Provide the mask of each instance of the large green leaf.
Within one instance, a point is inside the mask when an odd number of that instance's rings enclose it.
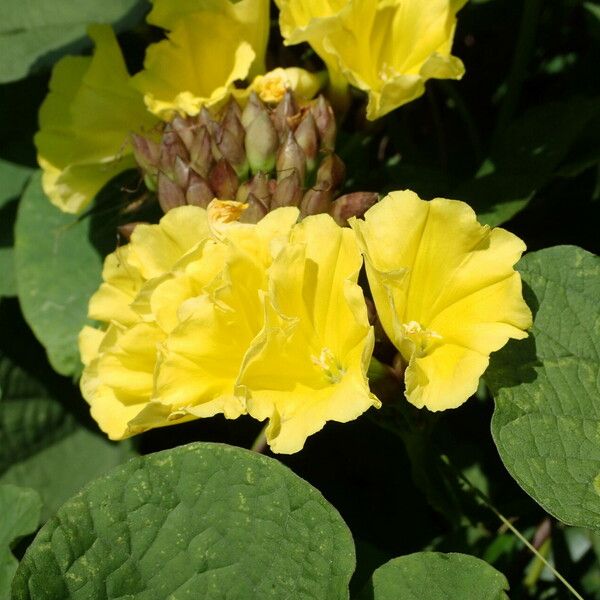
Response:
[[[6,357],[0,356],[0,484],[10,483],[33,488],[39,492],[44,502],[44,516],[49,516],[68,498],[92,479],[121,463],[132,455],[129,444],[113,444],[83,427],[45,387]],[[73,401],[84,401],[75,397]]]
[[[512,123],[503,133],[476,177],[454,191],[453,196],[468,202],[476,211],[481,222],[494,226],[507,221],[524,208],[538,189],[547,183],[572,146],[588,125],[599,114],[597,101],[574,97],[561,102],[548,103],[528,111]]]
[[[600,529],[600,313],[600,258],[570,245],[542,250],[525,256],[519,264],[525,287],[525,297],[534,312],[534,325],[528,340],[510,343],[493,357],[486,377],[495,399],[496,407],[492,423],[492,433],[502,459],[510,473],[527,492],[549,512],[566,523]]]
[[[16,284],[13,265],[13,231],[16,209],[16,202],[33,170],[27,167],[19,165],[0,159],[0,296],[9,296],[16,295]]]
[[[508,583],[505,577],[484,561],[469,555],[454,553],[421,552],[391,560],[376,570],[361,595],[359,600],[507,600]]]
[[[90,239],[90,218],[78,220],[75,216],[63,213],[49,202],[41,188],[39,174],[34,174],[20,202],[15,230],[15,263],[18,292],[24,316],[37,337],[46,349],[51,364],[60,373],[66,375],[76,374],[81,368],[77,344],[77,337],[86,320],[88,300],[100,283],[102,258]]]
[[[196,443],[132,460],[97,480],[65,504],[41,530],[24,557],[15,578],[12,597],[16,600],[109,599],[135,598],[139,600],[189,599],[217,600],[312,599],[332,600],[348,598],[348,584],[355,564],[352,536],[337,511],[311,486],[277,461],[243,449],[218,444]]]
[[[0,600],[10,600],[11,581],[17,569],[18,563],[11,551],[11,545],[22,536],[33,533],[39,524],[41,507],[41,499],[35,490],[9,485],[0,485],[0,539]]]
[[[43,0],[1,0],[0,5],[0,55],[3,59],[0,63],[0,82],[12,81],[24,77],[31,71],[51,64],[64,52],[75,52],[86,46],[86,27],[92,23],[112,23],[119,29],[124,29],[138,22],[146,9],[146,3],[142,0],[104,0],[100,3],[96,0],[54,0],[50,2]]]

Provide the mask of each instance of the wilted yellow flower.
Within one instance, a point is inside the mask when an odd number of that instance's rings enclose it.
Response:
[[[525,330],[532,325],[532,315],[522,296],[520,275],[512,268],[525,249],[524,243],[516,236],[501,228],[491,229],[478,223],[472,209],[464,202],[442,199],[424,201],[411,191],[393,192],[365,213],[365,221],[352,219],[351,223],[364,253],[368,278],[380,320],[386,332],[408,365],[405,373],[406,397],[414,405],[436,411],[459,406],[476,391],[479,379],[488,365],[490,353],[503,347],[509,338],[520,339],[527,337]]]
[[[340,73],[353,85],[367,92],[369,96],[367,115],[368,119],[375,119],[416,98],[424,92],[425,80],[432,78],[446,78],[459,79],[464,74],[464,67],[459,59],[450,54],[456,23],[456,13],[467,0],[376,0],[329,1],[277,0],[280,8],[280,26],[287,43],[309,42],[327,65],[335,83],[340,80]]]
[[[152,45],[147,49],[144,70],[133,78],[133,83],[144,95],[144,100],[149,110],[166,121],[176,114],[197,115],[202,106],[212,106],[226,98],[236,80],[243,80],[264,70],[264,60],[269,24],[269,0],[242,0],[234,4],[228,0],[213,0],[202,2],[193,2],[189,0],[155,0],[153,9],[148,18],[149,22],[169,30],[167,39]]]
[[[65,57],[55,65],[50,83],[50,92],[41,107],[39,117],[40,129],[35,138],[39,163],[43,170],[42,185],[45,193],[55,205],[65,212],[76,213],[85,208],[101,188],[115,175],[136,165],[127,142],[129,132],[152,129],[157,120],[147,112],[140,94],[129,86],[129,77],[118,45],[110,26],[98,25],[89,28],[89,34],[97,46],[92,57]]]
[[[282,100],[287,90],[293,91],[296,100],[309,100],[313,98],[322,86],[326,77],[324,73],[312,73],[301,68],[292,67],[288,68],[276,68],[263,75],[258,75],[246,89],[233,91],[237,98],[247,97],[250,92],[254,91],[264,103],[277,103]]]
[[[270,269],[265,324],[244,362],[238,382],[240,389],[246,389],[248,413],[260,420],[269,419],[266,436],[272,451],[280,453],[294,453],[302,448],[308,436],[318,431],[330,420],[345,422],[355,419],[370,407],[379,405],[379,401],[370,393],[366,373],[373,349],[374,335],[368,321],[365,301],[357,279],[362,262],[352,231],[340,227],[327,215],[316,215],[305,219],[293,229],[290,241],[276,256]]]

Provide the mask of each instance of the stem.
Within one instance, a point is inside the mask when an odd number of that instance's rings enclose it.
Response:
[[[267,426],[265,425],[261,430],[251,446],[250,450],[256,452],[260,454],[264,454],[267,448],[267,444],[266,431]]]
[[[507,81],[507,90],[496,125],[492,140],[492,146],[496,144],[497,139],[503,132],[514,114],[520,98],[522,86],[526,76],[526,71],[534,46],[542,0],[525,0],[514,57]]]
[[[546,559],[521,533],[511,522],[494,507],[488,497],[480,490],[476,487],[472,485],[470,481],[445,458],[445,462],[455,473],[459,480],[463,482],[486,507],[493,512],[500,521],[537,557],[569,591],[578,600],[585,600],[573,587]]]

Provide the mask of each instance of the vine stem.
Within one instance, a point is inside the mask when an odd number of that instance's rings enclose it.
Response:
[[[497,509],[493,505],[487,496],[470,482],[467,478],[450,463],[447,457],[443,457],[444,461],[455,473],[455,474],[474,494],[503,524],[507,528],[538,558],[569,591],[578,600],[585,600],[574,588],[538,550],[534,545],[530,543],[512,523]]]

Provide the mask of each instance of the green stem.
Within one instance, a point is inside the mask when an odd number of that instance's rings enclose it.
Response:
[[[459,480],[463,482],[486,507],[495,514],[498,519],[539,559],[554,575],[569,591],[578,600],[585,600],[573,587],[522,534],[510,521],[495,508],[487,496],[480,490],[471,484],[471,482],[444,457],[447,465],[452,469]]]
[[[534,48],[539,16],[543,0],[525,0],[514,57],[508,77],[506,95],[502,104],[492,140],[492,147],[509,123],[513,116],[520,98],[522,86],[526,77],[527,67]]]

